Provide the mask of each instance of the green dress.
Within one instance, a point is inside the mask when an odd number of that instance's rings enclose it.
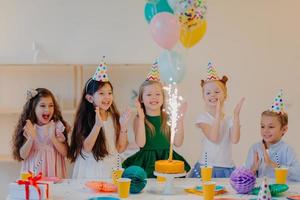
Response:
[[[155,133],[156,134],[152,135],[150,129],[146,127],[146,143],[143,148],[140,148],[140,151],[128,158],[123,162],[123,167],[126,168],[130,166],[135,165],[142,167],[146,172],[148,178],[153,178],[155,177],[153,173],[155,166],[155,161],[160,160],[168,160],[169,156],[170,143],[168,139],[161,131],[161,116],[147,116],[146,114],[146,119],[152,124],[154,125],[155,129]],[[186,173],[190,170],[190,166],[184,158],[174,151],[173,152],[173,160],[179,160],[184,161]]]

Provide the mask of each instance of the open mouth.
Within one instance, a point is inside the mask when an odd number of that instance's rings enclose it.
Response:
[[[111,102],[109,101],[102,101],[101,104],[106,107],[109,106],[110,106]]]
[[[152,101],[151,100],[150,105],[157,105],[158,103],[158,101]]]
[[[50,118],[50,114],[42,114],[42,119],[46,121],[48,121]]]
[[[215,103],[219,100],[217,98],[213,98],[208,100],[210,101],[209,102],[211,103]]]

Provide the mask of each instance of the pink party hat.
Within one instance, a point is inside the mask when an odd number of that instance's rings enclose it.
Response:
[[[268,183],[266,177],[264,177],[263,181],[260,187],[260,189],[257,200],[270,200],[272,199]]]
[[[283,94],[282,90],[280,90],[280,91],[275,98],[273,102],[272,106],[270,110],[279,114],[279,113],[283,112],[283,106],[284,106],[282,98]]]
[[[97,68],[92,78],[94,80],[98,81],[107,82],[109,81],[107,71],[107,63],[105,62],[105,58],[104,56]]]
[[[206,81],[209,81],[220,80],[220,79],[217,74],[217,72],[215,68],[212,64],[213,63],[209,62],[207,68],[207,76]]]
[[[160,76],[158,66],[158,62],[156,61],[152,64],[151,71],[148,73],[147,78],[146,80],[151,81],[160,81]]]

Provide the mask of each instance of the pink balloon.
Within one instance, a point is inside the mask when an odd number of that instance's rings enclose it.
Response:
[[[160,46],[165,49],[171,49],[175,46],[179,39],[180,33],[180,25],[176,16],[170,13],[166,12],[162,12],[157,14],[152,18],[152,19],[150,23],[150,29],[151,35],[156,43]]]

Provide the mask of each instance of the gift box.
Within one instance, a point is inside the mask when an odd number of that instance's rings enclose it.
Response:
[[[48,199],[50,196],[51,183],[47,182],[39,181],[41,178],[41,173],[37,176],[28,178],[27,180],[19,180],[15,182],[9,184],[9,197],[12,199],[41,200]]]

